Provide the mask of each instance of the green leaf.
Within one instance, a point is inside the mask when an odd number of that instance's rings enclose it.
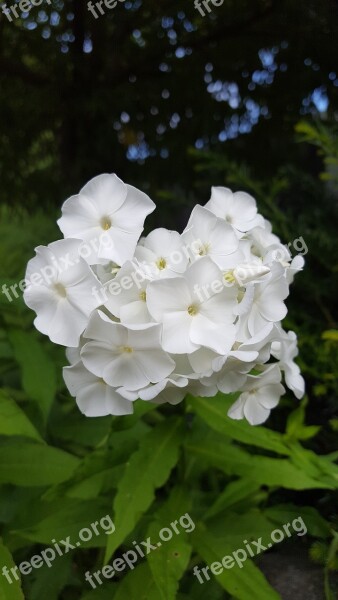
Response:
[[[21,368],[22,374],[22,384],[25,391],[29,397],[37,402],[45,421],[46,421],[56,392],[56,369],[54,364],[49,357],[41,344],[32,333],[17,329],[9,330],[9,339],[13,348],[15,357]]]
[[[178,459],[181,436],[181,421],[177,419],[163,421],[148,434],[142,438],[139,448],[130,458],[118,487],[114,502],[116,535],[108,540],[105,560],[107,561],[129,533],[133,530],[138,520],[151,504],[154,498],[155,489],[162,486],[168,478]]]
[[[282,525],[300,517],[302,518],[310,535],[321,538],[328,538],[331,534],[331,529],[329,524],[314,507],[305,506],[295,506],[291,504],[275,505],[274,507],[265,509],[264,512],[265,516],[278,525]]]
[[[227,509],[216,517],[211,519],[205,524],[210,534],[221,540],[232,552],[243,547],[243,540],[251,541],[259,539],[261,537],[265,546],[271,541],[271,533],[275,528],[275,524],[271,523],[261,510],[257,508],[249,509],[245,514],[240,514],[234,511]],[[257,554],[257,549],[252,547],[255,557]]]
[[[244,478],[228,483],[225,489],[216,499],[214,503],[207,511],[204,516],[204,519],[208,519],[229,508],[233,507],[242,502],[253,497],[256,498],[258,490],[260,489],[260,485],[257,481],[251,480],[248,478]]]
[[[231,569],[224,568],[222,572],[216,576],[209,571],[208,574],[209,578],[215,578],[222,587],[237,600],[281,600],[279,594],[271,587],[258,567],[247,557],[241,568],[235,563]],[[233,550],[227,541],[227,536],[222,539],[213,535],[202,524],[196,528],[193,537],[194,547],[209,566],[216,562],[221,563],[223,557],[229,556]],[[199,576],[203,578],[203,583],[207,582],[200,571]]]
[[[288,439],[292,441],[295,440],[302,440],[309,439],[317,434],[320,430],[320,426],[306,426],[304,422],[305,420],[305,408],[307,404],[307,400],[306,395],[300,404],[289,416],[287,421],[286,434]]]
[[[117,592],[114,596],[114,600],[126,600],[127,597],[131,600],[137,599],[138,600],[159,600],[158,589],[154,581],[149,567],[147,563],[143,563],[127,574],[119,584]]]
[[[16,580],[15,577],[10,574],[10,576],[12,583],[10,583],[2,573],[0,579],[0,600],[24,600],[24,596],[21,587],[21,582]],[[0,540],[0,563],[1,567],[5,566],[10,569],[16,566],[10,553],[8,549],[3,545],[2,540]]]
[[[80,461],[76,457],[56,448],[49,446],[31,443],[19,442],[15,444],[4,444],[0,446],[0,483],[10,483],[16,485],[27,487],[38,486],[46,486],[64,481],[70,478]]]
[[[147,557],[149,566],[156,584],[158,588],[159,596],[162,600],[175,600],[180,580],[184,573],[188,565],[192,549],[188,539],[189,533],[186,533],[180,522],[180,518],[186,515],[191,522],[189,525],[189,532],[194,531],[195,525],[188,512],[191,502],[189,495],[183,487],[178,487],[173,490],[168,501],[162,506],[156,514],[154,522],[149,527],[147,534],[150,538],[153,544],[158,546],[156,550],[151,552]],[[160,541],[159,532],[164,527],[170,529],[173,535],[171,539],[165,542]],[[175,523],[178,533],[177,533],[171,523]]]
[[[190,544],[182,536],[174,534],[171,540],[167,542],[157,542],[160,546],[148,555],[148,563],[158,590],[159,596],[162,600],[175,600],[179,582],[185,571],[188,565],[192,549]],[[148,533],[152,540],[158,539],[159,526],[154,522],[149,529]]]
[[[57,558],[52,564],[52,568],[50,568],[45,564],[38,570],[34,570],[34,582],[31,587],[29,596],[30,600],[40,600],[43,598],[48,598],[48,600],[58,600],[63,589],[69,581],[71,573],[71,568],[72,560],[71,556],[69,554]]]
[[[299,443],[295,442],[290,445],[292,452],[292,461],[298,469],[304,471],[310,476],[319,480],[324,484],[334,489],[338,489],[338,466],[332,462],[335,459],[328,456],[315,454],[313,451],[303,448]]]
[[[193,444],[187,441],[186,446],[187,450],[208,464],[219,468],[229,475],[238,475],[253,479],[259,483],[273,487],[283,487],[296,490],[316,488],[321,489],[333,489],[333,485],[323,481],[322,478],[315,479],[286,459],[276,459],[263,456],[251,455],[243,450],[219,441],[210,442],[206,445],[199,445]]]
[[[284,455],[289,455],[290,451],[283,439],[283,435],[263,427],[254,427],[245,421],[238,421],[230,419],[227,415],[228,410],[235,400],[237,395],[231,394],[226,395],[219,393],[213,398],[195,398],[189,397],[189,404],[198,415],[213,429],[233,439],[249,445],[256,446]]]
[[[73,546],[78,542],[78,547],[104,547],[107,541],[108,535],[115,536],[115,531],[113,521],[108,512],[108,500],[100,498],[98,499],[79,503],[73,500],[67,500],[62,503],[58,502],[51,504],[49,511],[48,502],[41,510],[46,510],[47,514],[41,518],[37,519],[37,515],[33,515],[33,522],[27,527],[21,527],[16,529],[15,524],[11,533],[23,539],[38,543],[50,545],[50,541],[55,538],[57,540],[66,539],[69,535]],[[84,541],[79,536],[79,532],[84,528],[88,529],[92,533],[91,537],[87,532],[84,537],[88,537],[88,541]],[[101,519],[103,519],[103,525],[101,525]],[[105,529],[111,533],[105,533]],[[92,528],[91,524],[96,524]]]
[[[0,435],[9,436],[22,436],[37,440],[38,441],[43,442],[43,441],[40,435],[26,415],[5,390],[0,390]]]

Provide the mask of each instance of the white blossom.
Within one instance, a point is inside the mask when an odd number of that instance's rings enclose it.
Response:
[[[281,371],[277,365],[268,366],[259,376],[247,375],[246,382],[241,388],[242,392],[238,399],[228,411],[228,415],[233,419],[238,420],[246,418],[251,425],[257,425],[263,423],[268,417],[271,411],[279,402],[281,395],[285,393],[285,389],[281,384]]]
[[[97,279],[84,259],[80,256],[79,251],[81,244],[80,240],[69,239],[55,242],[45,246],[36,247],[36,257],[30,260],[27,266],[26,278],[29,282],[24,293],[24,299],[27,305],[36,312],[37,316],[34,322],[36,328],[41,332],[47,335],[54,343],[72,347],[78,346],[80,336],[85,329],[92,311],[100,304],[92,293],[93,288],[100,287]]]
[[[263,218],[257,214],[257,206],[253,197],[244,192],[237,192],[233,193],[230,189],[223,187],[212,187],[212,192],[211,197],[205,206],[219,218],[223,219],[242,235],[245,232],[251,231],[254,227],[263,225]]]
[[[161,326],[156,323],[136,329],[130,329],[119,323],[113,322],[100,311],[94,313],[86,330],[84,336],[91,339],[82,347],[81,358],[86,368],[113,387],[125,387],[131,391],[143,388],[150,383],[157,383],[174,371],[175,363],[161,347],[160,342]]]
[[[222,276],[221,272],[209,257],[205,257],[189,266],[184,276],[170,279],[153,281],[148,285],[147,294],[147,304],[150,313],[155,320],[163,324],[162,345],[166,351],[174,353],[190,353],[201,347],[205,346],[218,352],[225,352],[230,349],[235,339],[234,314],[234,308],[236,304],[236,291],[232,288],[222,288],[221,280]],[[214,282],[219,282],[221,291],[215,292]]]
[[[71,395],[75,397],[78,406],[82,413],[89,417],[97,417],[111,415],[125,415],[133,413],[133,404],[124,398],[112,387],[106,384],[103,379],[96,376],[91,372],[86,369],[81,361],[80,361],[71,366],[63,368],[63,376],[68,389]]]
[[[94,178],[83,187],[78,195],[70,197],[64,204],[62,208],[62,217],[58,220],[58,224],[65,237],[78,238],[87,242],[93,250],[87,260],[93,265],[103,259],[114,261],[119,265],[132,258],[139,238],[143,230],[145,217],[155,210],[155,205],[147,195],[132,186],[124,183],[114,174],[103,174]],[[102,243],[101,237],[103,233],[110,238],[111,244]]]

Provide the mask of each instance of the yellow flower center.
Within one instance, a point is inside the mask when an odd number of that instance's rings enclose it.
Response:
[[[163,258],[159,258],[156,264],[159,270],[162,270],[166,268],[167,264],[166,260]]]
[[[106,231],[110,229],[112,225],[112,222],[110,218],[106,216],[105,216],[101,218],[100,224],[102,229]]]
[[[191,316],[196,316],[198,313],[198,307],[195,305],[190,305],[187,310],[188,314]]]
[[[198,252],[199,256],[204,256],[208,254],[210,247],[210,243],[205,243],[200,246]]]
[[[232,270],[226,272],[224,272],[223,275],[225,281],[232,284],[236,282],[236,280],[233,274],[234,271]]]
[[[133,352],[133,348],[132,348],[129,346],[122,346],[120,349],[122,353],[132,354],[131,353]]]
[[[139,295],[140,300],[146,302],[146,291],[144,290],[140,292]]]

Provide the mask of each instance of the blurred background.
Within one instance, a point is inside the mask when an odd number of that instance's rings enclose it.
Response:
[[[338,6],[336,0],[226,0],[219,6],[199,4],[202,14],[191,0],[119,0],[116,7],[90,10],[84,0],[46,1],[22,13],[18,2],[9,0],[0,17],[0,287],[20,281],[35,246],[61,237],[55,224],[62,202],[100,172],[115,172],[125,181],[146,191],[157,204],[157,210],[147,221],[147,228],[159,226],[182,230],[194,204],[208,201],[212,184],[249,192],[256,198],[261,213],[272,222],[274,231],[286,245],[300,239],[297,248],[306,249],[306,266],[291,289],[285,326],[298,333],[300,350],[299,362],[307,382],[307,395],[302,408],[309,431],[302,433],[304,445],[319,455],[337,453],[338,422],[337,407],[337,321],[335,316],[338,261],[337,236],[338,166]],[[64,362],[63,351],[50,345],[32,330],[33,315],[23,305],[21,293],[10,302],[0,290],[0,383],[16,391],[18,402],[24,401],[24,393],[42,399],[32,380],[41,377],[41,365],[52,383],[51,399],[62,390],[61,366]],[[320,489],[296,493],[289,490],[279,491],[283,501],[301,502],[320,507],[325,518],[336,520],[336,497]],[[288,416],[298,403],[289,396],[273,414],[268,425],[284,432]],[[325,549],[313,551],[317,562],[325,562]],[[18,18],[9,7],[17,7]]]

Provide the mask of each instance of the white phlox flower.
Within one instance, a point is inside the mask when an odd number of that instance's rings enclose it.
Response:
[[[271,354],[279,360],[279,366],[284,372],[286,385],[295,395],[299,399],[303,398],[305,391],[305,383],[303,378],[301,375],[299,366],[294,362],[294,358],[298,355],[297,337],[294,331],[290,331],[287,333],[280,328],[280,339],[272,342]]]
[[[147,293],[147,287],[151,279],[148,274],[133,261],[127,261],[120,269],[114,279],[105,286],[107,298],[105,299],[104,306],[117,318],[125,325],[138,324],[144,324],[152,322],[152,318],[149,313],[146,301]]]
[[[222,219],[217,218],[212,212],[198,205],[193,210],[186,228],[182,235],[182,239],[186,245],[192,249],[194,259],[198,259],[205,256],[209,256],[220,268],[226,268],[228,264],[227,257],[237,251],[239,246],[239,241],[231,226]]]
[[[91,251],[88,257],[89,264],[94,264],[101,259],[107,259],[115,262],[119,265],[132,258],[139,238],[143,230],[145,217],[155,210],[155,205],[146,194],[129,185],[124,183],[114,174],[104,174],[95,177],[82,188],[79,194],[66,200],[62,208],[62,217],[58,220],[58,224],[65,237],[79,238],[87,243]]]
[[[100,287],[97,279],[84,259],[79,254],[80,240],[68,239],[54,242],[46,246],[40,246],[36,248],[36,257],[30,260],[27,266],[26,278],[29,282],[24,292],[24,299],[27,305],[37,313],[34,323],[36,328],[41,332],[48,335],[52,342],[62,345],[74,347],[78,346],[80,336],[85,329],[92,311],[100,304],[92,293],[92,289]]]
[[[150,272],[153,279],[169,277],[174,277],[178,274],[184,273],[189,262],[189,258],[191,251],[188,247],[184,247],[184,243],[181,235],[175,231],[169,231],[164,228],[160,228],[151,232],[146,238],[142,238],[135,251],[135,258],[141,265],[141,269],[143,264],[146,272]]]
[[[160,346],[161,326],[156,323],[133,329],[128,328],[121,324],[110,321],[100,310],[93,315],[85,332],[84,337],[91,339],[83,347],[81,351],[81,357],[86,368],[102,379],[108,384],[115,387],[126,387],[132,391],[143,388],[150,383],[157,383],[174,371],[175,363]]]
[[[258,376],[251,375],[247,376],[246,382],[241,388],[242,392],[237,401],[233,404],[228,413],[231,418],[238,420],[246,418],[251,425],[257,425],[263,423],[268,417],[271,411],[279,402],[281,395],[285,394],[285,390],[281,383],[281,371],[277,365],[273,365],[268,367]]]
[[[149,311],[154,320],[163,324],[162,345],[166,351],[174,353],[190,353],[199,348],[205,346],[218,352],[225,352],[233,345],[235,332],[234,321],[234,308],[236,304],[236,290],[232,288],[222,288],[222,273],[209,257],[205,257],[190,266],[182,277],[154,281],[149,284],[147,290],[147,303]],[[213,285],[216,281],[220,286]],[[216,288],[221,291],[215,292]]]
[[[240,235],[252,230],[255,226],[263,226],[264,222],[263,217],[257,214],[257,207],[256,202],[252,196],[244,192],[237,192],[233,193],[230,189],[223,187],[212,187],[211,198],[204,207],[214,213],[218,217],[223,219],[233,227]]]
[[[63,376],[68,389],[71,395],[75,397],[78,407],[83,414],[90,417],[113,415],[119,416],[133,413],[133,404],[124,398],[112,387],[106,384],[103,379],[96,376],[91,372],[86,369],[81,361],[63,369]],[[95,398],[95,403],[92,399]]]

